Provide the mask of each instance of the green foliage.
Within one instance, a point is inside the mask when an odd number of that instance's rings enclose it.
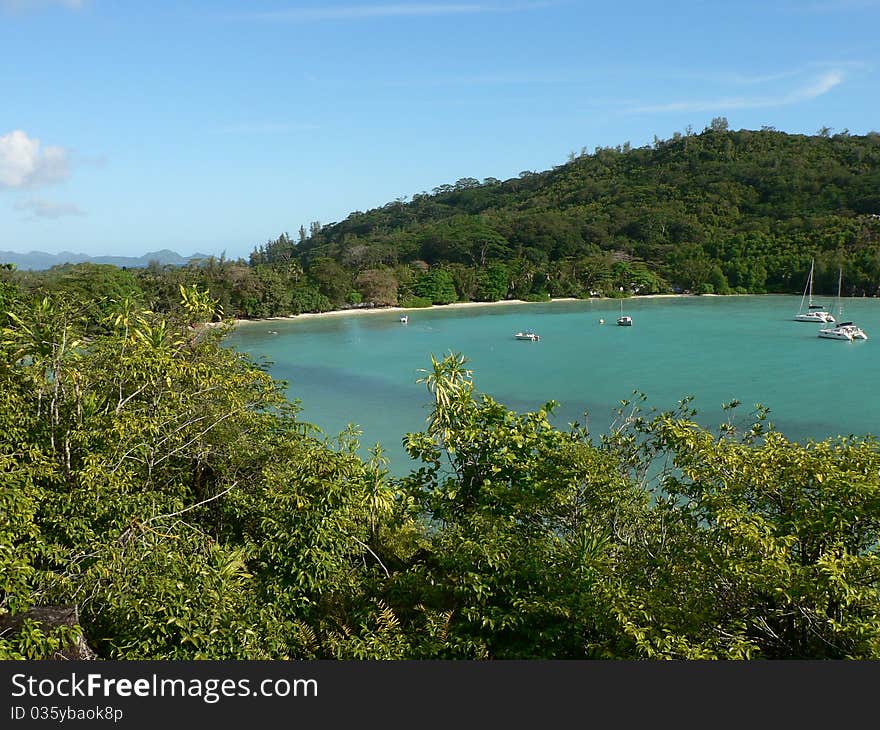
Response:
[[[333,630],[372,601],[364,596],[378,569],[376,538],[393,497],[382,474],[356,457],[357,442],[349,434],[335,448],[312,427],[299,422],[280,385],[240,355],[219,345],[225,329],[191,328],[191,319],[211,318],[209,293],[194,287],[183,289],[181,317],[166,319],[131,305],[106,320],[106,331],[86,337],[77,302],[60,303],[47,297],[21,308],[0,338],[0,429],[0,611],[18,614],[33,605],[77,605],[86,638],[102,658],[276,658],[333,655]],[[54,650],[60,640],[28,629],[0,645],[4,656],[32,656]]]
[[[880,561],[877,501],[880,496],[880,450],[874,440],[836,439],[803,445],[788,441],[766,424],[762,408],[753,427],[737,434],[732,415],[738,403],[725,406],[732,416],[715,436],[695,425],[685,405],[681,411],[644,418],[636,405],[606,443],[642,484],[655,481],[655,504],[621,563],[617,611],[623,631],[634,640],[638,655],[653,658],[876,658],[880,643]]]
[[[432,301],[426,298],[414,296],[410,296],[400,301],[400,306],[404,308],[424,308],[432,306]]]
[[[287,233],[282,233],[275,241],[271,240],[255,249],[250,258],[251,265],[288,266],[296,257],[296,253],[295,244]]]
[[[9,637],[0,636],[0,660],[38,660],[50,658],[57,653],[72,646],[82,635],[81,627],[57,626],[46,629],[41,622],[26,617],[14,635]]]
[[[448,271],[437,268],[432,268],[422,273],[414,287],[415,296],[428,300],[433,304],[447,304],[456,301],[457,296],[452,276]]]
[[[312,261],[309,266],[309,277],[316,282],[320,293],[326,297],[332,305],[337,307],[345,302],[347,296],[353,287],[351,273],[330,257],[320,257]]]
[[[509,286],[509,279],[507,267],[502,264],[491,264],[480,271],[478,278],[477,300],[482,301],[497,301],[505,299],[507,297]]]
[[[549,424],[553,403],[535,413],[516,415],[487,396],[478,396],[462,356],[451,355],[433,362],[423,379],[435,404],[425,432],[407,436],[407,451],[424,465],[405,480],[405,488],[434,524],[420,559],[394,580],[390,600],[407,631],[426,641],[413,647],[417,655],[480,658],[877,658],[880,647],[880,450],[874,440],[841,439],[803,446],[784,439],[769,426],[761,409],[752,428],[738,434],[733,417],[737,402],[725,406],[731,415],[716,437],[693,423],[686,399],[676,411],[643,417],[638,403],[623,405],[621,420],[597,448],[577,424],[562,432]],[[442,642],[432,633],[442,624]]]
[[[430,534],[429,556],[398,580],[395,590],[444,620],[445,645],[440,656],[476,658],[594,657],[603,655],[615,616],[598,585],[613,556],[613,522],[641,512],[647,501],[618,475],[613,458],[590,445],[587,433],[576,426],[567,432],[555,430],[549,422],[554,403],[536,412],[517,416],[487,396],[477,397],[462,356],[450,355],[440,360],[432,358],[432,368],[423,378],[435,404],[425,433],[407,435],[406,446],[411,456],[425,464],[404,482],[409,492],[438,528]],[[427,631],[426,617],[413,615],[415,628]]]
[[[356,276],[355,284],[363,300],[379,305],[396,305],[398,301],[398,283],[392,271],[385,269],[372,269],[362,271]]]
[[[130,271],[107,264],[84,263],[57,267],[45,272],[21,274],[19,279],[26,288],[36,287],[44,294],[51,294],[60,299],[78,303],[80,315],[88,333],[102,328],[102,324],[119,303],[126,300],[136,303],[143,302],[144,294],[136,276]]]
[[[15,309],[18,302],[21,297],[21,292],[19,284],[14,275],[15,267],[11,264],[0,264],[0,327],[7,322],[7,312]]]
[[[151,267],[138,276],[144,298],[168,303],[163,313],[148,310],[114,280],[96,301],[91,269],[66,280],[49,294],[6,268],[0,291],[8,308],[0,330],[0,614],[19,616],[33,606],[76,605],[81,625],[53,630],[27,620],[15,634],[0,636],[0,659],[49,657],[82,635],[103,659],[723,658],[880,659],[880,443],[851,437],[798,445],[776,433],[759,406],[754,423],[741,430],[733,401],[716,435],[696,425],[687,398],[672,412],[643,414],[641,397],[624,403],[609,435],[596,442],[581,424],[555,425],[553,402],[531,413],[517,413],[477,390],[463,355],[434,358],[422,377],[432,406],[424,431],[405,435],[405,448],[416,464],[406,478],[390,478],[380,446],[363,460],[354,427],[332,440],[299,418],[298,406],[285,398],[284,388],[244,356],[221,345],[230,323],[216,321],[225,300],[233,311],[275,311],[250,276],[285,291],[285,306],[331,306],[296,260],[282,258],[283,246],[255,266],[219,261],[172,271]],[[621,296],[667,285],[642,260],[593,252],[548,264],[487,262],[485,267],[412,265],[366,269],[355,285],[388,290],[398,278],[432,298],[401,297],[406,307],[455,297],[456,287],[504,285],[527,299],[560,290],[589,295],[593,287]],[[679,279],[703,292],[767,283],[770,270],[738,253],[724,270],[701,246],[675,258]],[[466,182],[444,195],[470,196],[484,187]],[[763,239],[744,233],[737,244],[744,252]],[[538,191],[540,176],[524,176],[522,189]],[[616,153],[603,151],[596,158],[618,164]],[[716,130],[705,134],[724,140],[732,133]],[[505,185],[494,183],[483,193],[493,196]]]

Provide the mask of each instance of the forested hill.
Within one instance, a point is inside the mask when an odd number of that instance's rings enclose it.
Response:
[[[843,264],[846,293],[874,295],[880,282],[880,135],[819,134],[814,136],[794,135],[768,129],[728,131],[722,118],[700,134],[685,134],[641,148],[599,148],[592,154],[571,155],[570,161],[544,173],[524,172],[510,181],[464,179],[367,212],[355,212],[340,223],[316,228],[296,246],[305,263],[326,256],[352,270],[416,262],[480,268],[497,261],[513,266],[511,286],[523,295],[524,277],[534,292],[576,296],[626,282],[614,281],[613,262],[643,263],[672,286],[697,291],[801,291],[811,256],[817,257],[817,288],[834,292],[839,265]]]
[[[258,318],[354,306],[424,306],[458,301],[545,300],[554,297],[623,296],[681,291],[697,293],[800,293],[815,258],[815,291],[824,295],[835,295],[841,270],[844,296],[880,295],[880,135],[818,134],[810,137],[767,130],[730,132],[720,117],[700,134],[679,134],[644,148],[600,148],[546,172],[524,172],[511,180],[465,178],[367,212],[355,212],[339,223],[300,228],[298,241],[286,234],[257,247],[247,261],[209,258],[178,267],[153,263],[138,271],[86,264],[54,268],[48,272],[0,271],[0,285],[7,279],[29,291],[73,293],[99,303],[129,298],[156,312],[180,309],[180,286],[206,290],[227,316]],[[93,312],[97,321],[107,312]]]

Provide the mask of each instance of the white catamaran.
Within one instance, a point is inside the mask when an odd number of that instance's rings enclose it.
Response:
[[[864,340],[868,339],[867,334],[859,327],[851,322],[840,322],[835,326],[827,328],[823,328],[818,331],[818,337],[827,339],[844,340],[852,342],[857,339]],[[842,284],[842,268],[839,273],[838,292],[838,317],[842,320],[841,288]]]
[[[817,305],[813,304],[812,292],[813,288],[814,262],[812,259],[807,283],[802,298],[799,310],[794,319],[795,321],[819,323],[832,323],[836,320],[829,312],[822,310],[822,305]],[[804,301],[808,299],[808,306],[806,312],[804,309]]]

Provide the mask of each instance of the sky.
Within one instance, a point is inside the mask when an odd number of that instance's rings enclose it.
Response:
[[[248,2],[179,0],[0,0],[0,250],[136,255],[158,250],[246,257],[255,246],[315,221],[327,223],[467,177],[509,179],[526,170],[542,171],[565,162],[570,153],[629,142],[635,148],[689,129],[698,132],[723,115],[732,129],[771,127],[791,133],[813,134],[824,127],[859,135],[880,128],[880,0],[691,0],[591,2],[572,0],[324,0],[253,0]]]

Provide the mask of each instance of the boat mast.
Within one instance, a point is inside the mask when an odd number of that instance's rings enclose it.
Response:
[[[811,260],[811,266],[807,284],[805,286],[799,310],[799,313],[803,312],[803,308],[804,300],[807,296],[809,290],[810,304],[812,304],[812,291],[813,269],[813,260]]]
[[[809,277],[809,298],[808,305],[812,307],[813,299],[812,295],[813,293],[813,287],[814,265],[814,260],[811,260],[811,267]]]

